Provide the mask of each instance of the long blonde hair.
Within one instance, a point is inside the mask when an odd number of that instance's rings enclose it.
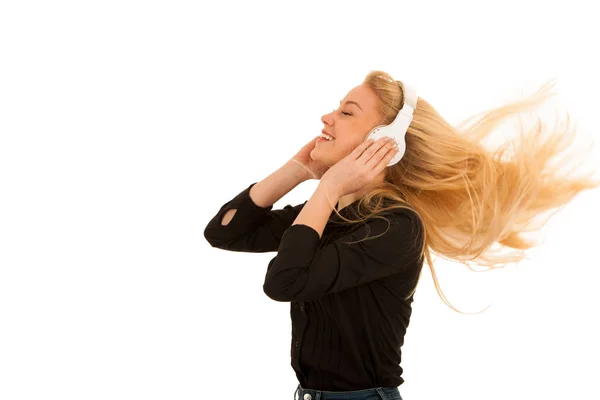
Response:
[[[588,176],[576,177],[568,175],[580,164],[572,161],[582,159],[579,153],[565,154],[576,133],[569,125],[569,114],[565,125],[548,130],[539,118],[533,129],[525,131],[522,125],[517,139],[507,141],[493,150],[486,149],[482,143],[502,122],[539,106],[552,95],[553,82],[549,81],[530,97],[470,117],[454,128],[426,101],[420,96],[406,135],[406,153],[398,164],[387,168],[384,182],[372,188],[358,203],[359,220],[347,219],[334,210],[342,220],[352,223],[362,222],[371,217],[381,218],[382,212],[395,208],[404,208],[415,212],[423,229],[420,257],[425,259],[430,268],[438,294],[447,305],[459,313],[446,299],[439,286],[431,257],[432,252],[444,258],[459,262],[472,269],[471,265],[486,266],[488,271],[525,258],[524,251],[538,244],[522,237],[523,233],[539,230],[553,214],[582,191],[599,187],[600,183]],[[385,71],[371,71],[362,82],[373,90],[379,99],[379,112],[385,125],[392,123],[404,102],[401,86]],[[549,211],[554,211],[541,221],[540,217]],[[393,206],[383,207],[384,201],[389,201]],[[417,289],[418,277],[411,294]],[[506,253],[507,247],[515,250]]]

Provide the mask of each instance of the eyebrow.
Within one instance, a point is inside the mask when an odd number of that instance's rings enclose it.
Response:
[[[359,104],[357,102],[353,101],[346,101],[346,104],[354,104],[360,109],[362,110],[360,111],[363,111]],[[343,101],[340,101],[340,105],[342,102]]]

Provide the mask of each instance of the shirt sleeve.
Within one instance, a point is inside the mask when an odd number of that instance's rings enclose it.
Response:
[[[263,287],[265,294],[273,300],[285,302],[294,301],[311,301],[328,294],[334,293],[392,275],[399,274],[412,275],[421,264],[420,254],[422,235],[421,226],[415,213],[405,210],[395,210],[383,216],[388,220],[374,218],[364,223],[361,227],[328,244],[319,249],[321,239],[317,231],[308,225],[296,224],[289,227],[284,233],[279,246],[278,253],[269,263]]]
[[[250,189],[258,182],[254,182],[228,202],[223,205],[207,225],[204,231],[204,237],[212,247],[232,251],[257,253],[277,251],[280,241],[285,230],[289,228],[306,202],[293,206],[288,204],[282,209],[272,210],[273,206],[261,207],[255,204],[249,194]],[[231,221],[226,225],[221,225],[222,218],[229,209],[237,209]]]

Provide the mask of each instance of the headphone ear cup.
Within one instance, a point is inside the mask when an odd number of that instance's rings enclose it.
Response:
[[[394,129],[384,125],[385,126],[379,126],[373,129],[367,136],[365,140],[374,139],[372,140],[377,140],[382,137],[390,137],[398,143],[398,152],[392,159],[388,164],[388,166],[394,165],[400,161],[403,156],[405,152],[406,148],[405,136],[398,137],[398,132],[394,132]]]
[[[367,136],[365,140],[373,139],[375,141],[382,137],[389,136],[390,136],[387,132],[386,126],[382,125],[380,125],[371,130],[371,131]]]

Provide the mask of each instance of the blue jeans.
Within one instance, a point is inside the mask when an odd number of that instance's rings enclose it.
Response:
[[[325,391],[310,389],[303,389],[299,383],[294,394],[294,400],[403,400],[399,392],[398,387],[379,387],[354,391]]]

